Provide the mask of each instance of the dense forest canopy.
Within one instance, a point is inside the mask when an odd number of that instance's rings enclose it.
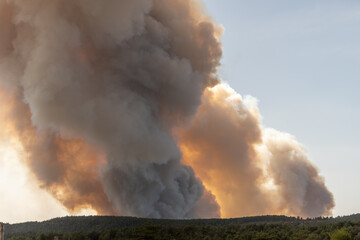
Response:
[[[56,235],[60,240],[71,239],[107,240],[110,239],[259,239],[323,239],[360,239],[360,214],[334,218],[324,217],[303,219],[298,217],[274,216],[260,216],[226,219],[201,219],[181,220],[151,219],[131,217],[99,216],[77,217],[69,217],[57,218],[42,222],[30,222],[15,224],[5,224],[6,233],[5,235],[6,239],[20,240],[25,239],[42,240],[53,239]]]

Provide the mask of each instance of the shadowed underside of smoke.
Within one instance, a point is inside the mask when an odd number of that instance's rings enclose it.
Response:
[[[221,56],[221,45],[219,40],[222,30],[204,14],[199,3],[194,0],[111,0],[103,2],[92,0],[58,0],[10,1],[0,0],[0,82],[3,89],[1,93],[1,117],[7,128],[1,134],[17,139],[22,145],[22,158],[36,176],[40,185],[51,193],[71,212],[90,207],[100,214],[115,214],[162,218],[218,217],[221,209],[222,216],[233,216],[275,213],[309,216],[332,214],[333,200],[317,170],[308,160],[302,147],[289,135],[262,128],[256,104],[250,98],[244,100],[217,79],[216,72]]]

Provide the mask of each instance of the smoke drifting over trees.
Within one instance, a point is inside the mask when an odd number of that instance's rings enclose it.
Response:
[[[302,146],[289,135],[263,128],[255,101],[250,98],[243,99],[218,79],[216,72],[222,53],[220,39],[222,29],[205,15],[199,2],[194,0],[111,0],[107,1],[85,0],[74,1],[66,0],[16,0],[10,1],[0,0],[0,76],[2,105],[1,114],[6,130],[2,134],[17,140],[22,147],[22,158],[36,176],[39,184],[56,198],[72,213],[88,207],[100,214],[114,214],[161,218],[224,217],[272,213],[281,213],[305,216],[329,215],[334,204],[332,195],[327,189],[317,170],[307,158]]]

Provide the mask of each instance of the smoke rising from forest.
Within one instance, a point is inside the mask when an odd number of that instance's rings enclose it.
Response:
[[[228,217],[262,214],[284,214],[306,216],[330,215],[335,202],[317,169],[309,161],[303,148],[292,136],[262,127],[255,99],[241,97],[219,80],[216,74],[222,54],[220,38],[223,30],[205,14],[200,3],[194,0],[112,0],[106,1],[86,0],[35,0],[30,2],[24,0],[0,1],[0,52],[1,118],[4,128],[0,137],[16,139],[22,147],[22,159],[35,175],[40,186],[48,191],[72,213],[88,207],[100,214],[111,214],[161,218]]]

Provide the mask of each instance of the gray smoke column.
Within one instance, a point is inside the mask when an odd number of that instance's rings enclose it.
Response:
[[[14,129],[27,152],[27,162],[43,186],[51,192],[70,210],[88,206],[96,209],[99,213],[171,218],[198,217],[201,211],[207,216],[218,217],[218,206],[210,193],[204,194],[204,187],[191,168],[180,163],[181,154],[171,134],[174,124],[184,124],[197,110],[203,89],[217,82],[215,74],[221,55],[221,46],[218,39],[220,31],[202,12],[196,1],[140,0],[111,0],[107,1],[87,0],[37,0],[33,1],[19,0],[10,1],[0,0],[1,19],[0,68],[2,84],[15,92],[13,119]],[[97,164],[91,151],[98,153]]]
[[[317,170],[308,160],[300,145],[290,137],[283,139],[281,134],[263,129],[256,106],[248,107],[235,92],[229,89],[218,80],[216,72],[222,53],[220,39],[222,31],[203,11],[201,4],[195,0],[16,0],[0,0],[0,67],[1,101],[5,107],[1,115],[7,127],[7,133],[21,142],[24,151],[23,159],[35,175],[41,186],[48,191],[70,211],[75,212],[85,208],[92,208],[100,214],[113,214],[163,218],[217,217],[233,214],[238,216],[271,213],[282,213],[307,216],[332,214],[333,200]],[[281,195],[279,203],[273,200],[277,195]]]

